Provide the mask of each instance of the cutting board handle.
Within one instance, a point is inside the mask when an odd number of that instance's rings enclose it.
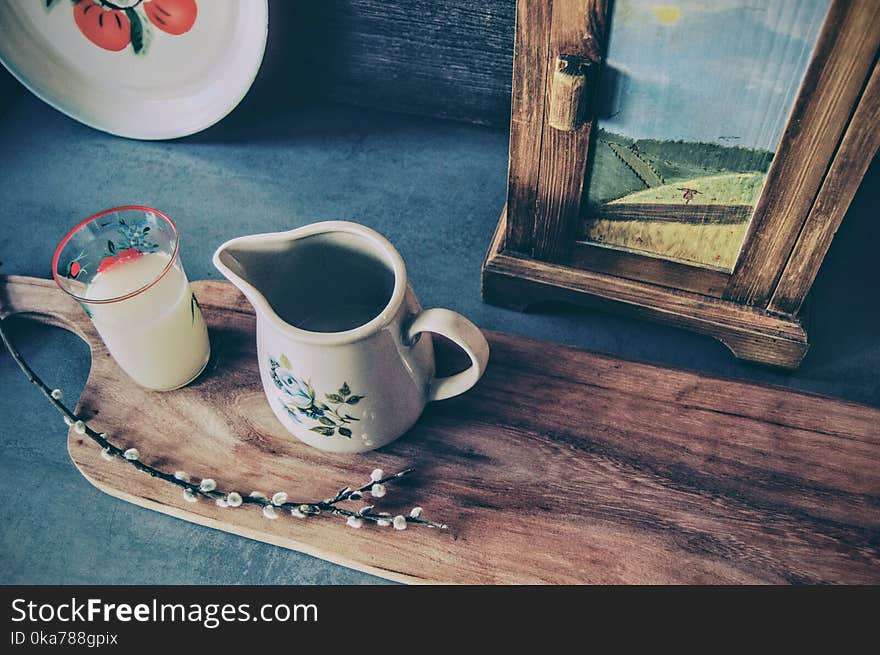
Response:
[[[52,280],[23,276],[0,276],[0,320],[15,314],[23,314],[39,322],[68,329],[82,338],[93,350],[96,345],[101,343],[100,338],[91,322],[80,305],[60,289]]]

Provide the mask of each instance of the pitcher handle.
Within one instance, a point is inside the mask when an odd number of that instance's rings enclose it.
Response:
[[[470,358],[471,366],[461,372],[447,377],[433,378],[428,389],[428,402],[441,400],[462,394],[476,384],[486,370],[489,354],[489,346],[481,331],[470,321],[462,315],[448,309],[434,308],[420,313],[407,329],[407,338],[411,343],[419,333],[426,332],[436,333],[449,339],[459,346]]]

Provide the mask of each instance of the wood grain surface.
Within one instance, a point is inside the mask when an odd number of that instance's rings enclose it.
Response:
[[[515,0],[485,0],[478,2],[463,0],[323,0],[316,2],[283,0],[273,4],[272,11],[281,15],[282,29],[292,30],[285,52],[284,67],[296,67],[294,88],[300,93],[344,103],[502,126],[509,121],[514,32]]]
[[[550,3],[533,0],[520,0],[516,5],[515,57],[519,65],[514,66],[512,84],[507,202],[509,220],[506,225],[506,243],[511,250],[531,256],[536,220],[537,200],[544,118],[549,52],[550,20]]]
[[[327,455],[290,438],[271,413],[260,386],[255,352],[254,315],[241,294],[227,282],[193,283],[211,330],[213,357],[207,372],[188,388],[166,394],[144,391],[129,381],[113,362],[80,308],[48,280],[0,278],[1,316],[21,313],[77,331],[92,347],[92,368],[77,410],[94,427],[109,432],[118,443],[138,447],[143,461],[162,468],[215,478],[222,489],[284,491],[303,499],[323,498],[345,485],[363,480],[374,466],[390,471],[412,465],[418,471],[380,501],[381,508],[399,512],[418,503],[428,516],[450,523],[450,532],[413,528],[402,532],[379,528],[349,529],[338,519],[265,519],[255,509],[222,509],[205,502],[186,504],[178,489],[140,473],[120,461],[104,462],[94,444],[71,430],[67,442],[72,459],[90,482],[114,496],[190,521],[297,550],[398,581],[458,583],[879,583],[880,575],[880,410],[842,401],[611,358],[571,348],[498,333],[487,333],[493,351],[486,377],[468,394],[430,407],[410,434],[380,451],[360,456]]]
[[[647,257],[643,251],[630,251],[590,241],[575,241],[567,264],[573,267],[623,278],[713,297],[721,298],[729,279],[729,275],[724,269],[694,266],[692,262],[683,260],[678,261],[665,257]]]
[[[593,121],[584,122],[569,132],[556,129],[549,126],[551,94],[546,92],[540,159],[531,165],[539,167],[536,213],[531,254],[536,259],[546,261],[564,261],[568,256],[577,232],[589,153]],[[596,70],[604,59],[609,25],[609,4],[607,0],[554,0],[551,5],[550,37],[546,77],[549,83],[560,55],[574,56],[593,63]],[[526,30],[542,29],[539,25],[525,25]],[[588,81],[592,82],[597,78],[594,74]],[[589,89],[586,94],[595,93],[595,89]]]

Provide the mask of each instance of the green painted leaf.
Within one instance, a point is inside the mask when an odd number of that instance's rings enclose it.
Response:
[[[361,419],[352,416],[348,414],[344,414],[345,419],[349,420],[350,421],[358,421]]]
[[[287,355],[282,354],[279,359],[280,362],[284,368],[288,369],[288,370],[292,368],[292,366],[289,360],[286,356]]]
[[[348,398],[345,402],[350,405],[354,405],[358,403],[364,396],[352,395],[352,396]]]
[[[311,431],[321,434],[325,436],[333,436],[335,433],[335,429],[333,428],[321,426],[318,426],[311,428]]]
[[[340,427],[338,430],[340,435],[350,438],[352,436],[352,432],[348,428]]]
[[[131,44],[133,49],[136,54],[140,54],[144,48],[144,34],[143,27],[139,14],[131,7],[125,8],[125,13],[130,22],[131,32]]]
[[[335,426],[336,424],[330,419],[326,417],[320,417],[319,416],[318,421],[324,425],[329,426]]]
[[[330,401],[334,403],[341,403],[346,401],[340,396],[341,395],[336,394],[325,394],[325,397]]]
[[[325,404],[320,401],[316,400],[313,404],[316,408],[322,410],[326,410],[330,408]]]
[[[155,31],[153,25],[149,19],[144,8],[144,1],[136,5],[135,9],[139,15],[142,28],[142,37],[143,49],[142,54],[146,54],[150,49],[154,36]]]
[[[349,387],[346,381],[340,389],[339,390],[339,394],[344,397],[345,397],[349,396],[351,392]]]
[[[108,250],[111,254],[115,254],[116,250],[115,244],[110,240],[107,241],[107,246]]]
[[[191,294],[191,325],[194,325],[194,320],[195,308],[197,304],[196,298],[195,298],[194,294]]]

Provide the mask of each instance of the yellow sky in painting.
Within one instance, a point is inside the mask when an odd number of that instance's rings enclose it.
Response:
[[[659,24],[669,26],[677,24],[681,17],[681,10],[678,6],[662,5],[658,5],[653,8],[653,12],[656,19]]]

